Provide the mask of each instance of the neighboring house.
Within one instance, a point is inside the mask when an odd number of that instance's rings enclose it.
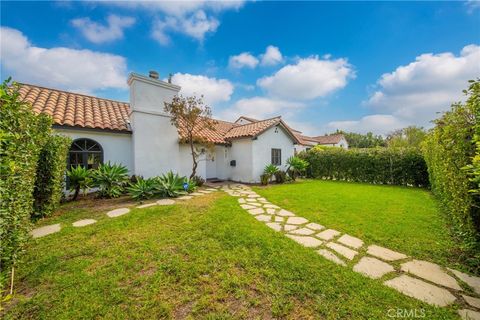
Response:
[[[179,86],[159,80],[155,76],[149,77],[131,73],[128,80],[130,91],[130,103],[116,101],[20,83],[20,94],[23,99],[31,103],[35,112],[50,114],[54,121],[54,129],[58,132],[74,139],[68,158],[69,165],[81,165],[94,169],[101,163],[108,161],[125,165],[132,174],[145,177],[157,176],[170,170],[187,176],[191,173],[192,161],[189,146],[184,142],[185,132],[171,124],[171,117],[163,111],[165,102],[169,102],[180,90]],[[301,144],[296,133],[284,123],[280,117],[263,120],[258,120],[242,117],[233,123],[216,119],[215,130],[205,129],[195,133],[214,144],[213,150],[205,150],[198,167],[197,174],[205,178],[228,179],[243,182],[258,182],[265,166],[272,163],[285,170],[287,159],[294,155],[294,145]]]
[[[340,147],[348,150],[348,143],[343,134],[338,134],[322,136],[317,136],[313,137],[302,135],[301,132],[294,131],[298,140],[301,143],[295,146],[295,152],[297,153],[303,151],[307,151],[313,147],[317,145],[329,146],[334,147]]]

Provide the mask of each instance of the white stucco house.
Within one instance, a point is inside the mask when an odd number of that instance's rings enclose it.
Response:
[[[191,172],[192,164],[189,146],[182,142],[183,132],[171,124],[170,116],[164,113],[164,103],[170,101],[180,90],[179,86],[160,80],[153,74],[146,76],[133,73],[127,78],[130,91],[129,103],[116,101],[27,84],[20,84],[20,94],[23,99],[31,103],[35,112],[48,114],[53,117],[55,130],[73,139],[68,161],[69,165],[82,165],[93,169],[103,162],[119,163],[126,166],[132,175],[147,177],[157,176],[171,170],[187,177]],[[215,179],[230,180],[249,183],[259,182],[265,166],[272,163],[285,170],[287,159],[294,155],[295,147],[301,145],[298,131],[294,131],[279,117],[263,120],[241,117],[235,122],[217,121],[215,125],[216,130],[203,130],[197,134],[214,144],[214,148],[204,152],[196,173],[206,179]]]
[[[332,147],[338,147],[348,149],[349,145],[344,135],[342,134],[335,134],[331,135],[319,136],[312,137],[303,135],[299,132],[295,130],[293,131],[300,143],[295,146],[295,153],[303,151],[307,151],[313,147],[317,145],[327,146]]]

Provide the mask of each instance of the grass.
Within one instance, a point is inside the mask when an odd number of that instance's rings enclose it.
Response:
[[[108,202],[85,200],[82,204],[91,216],[99,219],[98,223],[79,229],[68,226],[74,221],[88,216],[84,209],[75,208],[75,204],[67,204],[60,209],[69,212],[44,220],[42,224],[61,222],[65,225],[61,232],[34,241],[28,249],[25,262],[18,270],[16,299],[7,307],[6,319],[269,319],[277,318],[294,319],[375,319],[386,318],[389,309],[424,309],[427,319],[456,319],[455,308],[435,308],[410,298],[382,285],[380,281],[371,280],[321,258],[315,251],[301,246],[259,222],[239,207],[236,199],[219,192],[174,205],[133,210],[129,214],[113,219],[100,217],[114,204]],[[115,200],[122,203],[126,200]]]
[[[270,201],[299,215],[330,228],[345,232],[362,239],[368,244],[377,244],[419,258],[458,268],[462,268],[456,259],[454,243],[449,235],[448,229],[436,201],[430,192],[424,189],[393,186],[386,186],[344,182],[313,180],[305,180],[297,183],[255,188],[258,193],[264,196]]]

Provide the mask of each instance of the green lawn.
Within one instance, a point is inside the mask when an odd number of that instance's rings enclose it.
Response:
[[[454,308],[435,308],[410,298],[350,270],[336,265],[319,256],[314,250],[303,247],[259,222],[238,206],[237,199],[220,192],[171,206],[135,209],[128,214],[114,219],[106,218],[103,213],[118,203],[95,201],[85,201],[77,203],[89,209],[75,209],[73,204],[67,204],[60,210],[64,213],[45,220],[42,224],[62,221],[66,227],[60,232],[34,241],[28,249],[25,263],[17,271],[17,297],[7,308],[6,319],[161,319],[166,318],[185,319],[270,319],[275,318],[298,319],[384,319],[389,309],[425,309],[427,319],[457,319]],[[78,229],[65,225],[88,215],[99,219],[97,224]],[[260,191],[274,200],[278,193],[291,187],[282,186]],[[293,208],[294,200],[281,200]],[[310,183],[297,185],[307,190]]]
[[[345,232],[362,239],[368,244],[379,244],[415,257],[459,268],[463,267],[456,262],[455,247],[437,203],[430,192],[423,189],[392,186],[385,186],[343,182],[314,180],[305,180],[297,183],[254,188],[258,193],[264,196],[270,201],[299,215],[330,228]]]

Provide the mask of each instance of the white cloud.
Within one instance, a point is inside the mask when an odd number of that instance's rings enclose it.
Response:
[[[239,69],[245,67],[253,69],[254,68],[258,65],[259,61],[259,60],[248,52],[244,52],[238,55],[232,56],[229,59],[229,67]]]
[[[12,76],[14,80],[40,84],[47,86],[80,92],[89,93],[97,89],[116,88],[126,88],[126,60],[121,56],[87,50],[78,50],[61,47],[45,48],[33,46],[23,34],[18,30],[5,27],[0,27],[1,47],[1,65],[2,77]]]
[[[281,115],[283,118],[293,115],[295,112],[304,107],[303,103],[286,101],[278,99],[273,99],[264,97],[260,97],[247,98],[238,100],[233,106],[220,112],[219,116],[224,119],[230,120],[234,120],[241,116],[245,116],[259,119],[263,119]]]
[[[168,45],[171,41],[170,37],[171,33],[178,33],[186,35],[193,38],[198,41],[202,42],[208,33],[214,33],[220,25],[218,18],[218,14],[227,10],[236,10],[242,7],[245,1],[215,1],[199,0],[197,1],[117,1],[113,2],[105,1],[104,3],[110,5],[115,5],[135,9],[143,9],[158,16],[154,20],[152,28],[152,37],[163,45]]]
[[[469,14],[473,14],[477,9],[480,9],[480,1],[476,0],[467,0],[465,3],[465,4],[467,7],[467,11]]]
[[[280,63],[283,61],[283,57],[278,47],[276,47],[271,45],[266,48],[266,52],[261,57],[261,64],[265,66],[272,66]]]
[[[229,101],[234,89],[234,87],[229,80],[223,79],[210,78],[202,75],[196,75],[177,73],[172,76],[172,83],[182,86],[180,93],[185,96],[189,96],[194,95],[198,96],[203,95],[205,103],[211,107],[216,103],[219,102]]]
[[[109,15],[107,18],[107,24],[105,25],[92,21],[89,17],[82,18],[78,18],[71,21],[72,25],[81,31],[84,36],[90,41],[94,43],[101,43],[110,42],[119,39],[123,38],[124,33],[124,29],[131,27],[135,23],[135,19],[131,17],[125,17],[114,15]]]
[[[309,100],[325,96],[333,92],[346,86],[348,79],[355,77],[352,66],[343,58],[334,60],[328,59],[321,59],[317,56],[313,56],[305,59],[299,59],[297,63],[285,66],[271,76],[261,78],[257,82],[258,85],[267,91],[270,95],[284,99],[303,100]]]
[[[397,118],[417,124],[424,125],[438,116],[438,112],[447,111],[450,107],[451,103],[463,99],[462,90],[466,88],[468,80],[476,78],[480,73],[480,46],[474,45],[468,45],[463,48],[458,56],[450,52],[435,54],[429,53],[418,56],[415,61],[404,66],[400,66],[390,73],[383,74],[378,82],[378,88],[364,104],[382,113],[390,113]]]
[[[391,115],[381,114],[376,114],[372,115],[365,116],[358,120],[338,121],[332,121],[327,124],[327,132],[332,132],[337,129],[344,130],[348,132],[355,132],[362,133],[373,132],[377,134],[382,134],[384,135],[396,129],[399,129],[408,126],[408,123],[402,121]]]

